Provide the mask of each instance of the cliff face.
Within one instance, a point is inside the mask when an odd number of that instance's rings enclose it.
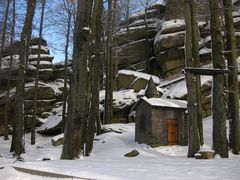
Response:
[[[50,55],[46,40],[41,40],[40,59],[39,82],[37,102],[38,106],[37,115],[37,126],[42,125],[46,120],[48,118],[54,114],[56,110],[61,104],[63,83],[63,79],[54,75],[54,73],[52,61],[54,57]],[[12,79],[11,83],[10,98],[11,100],[10,107],[8,112],[9,116],[9,123],[11,123],[13,117],[14,111],[14,103],[15,89],[17,70],[18,72],[19,55],[17,54],[19,51],[17,43],[16,42],[14,50],[15,54],[11,69],[9,67],[10,62],[9,49],[6,49],[5,53],[5,57],[3,59],[2,64],[0,83],[1,84],[0,91],[0,135],[4,134],[3,133],[4,109],[6,100],[7,80],[11,75]],[[24,104],[25,114],[25,128],[26,130],[30,128],[33,112],[34,87],[36,68],[38,56],[38,39],[32,39],[30,44],[28,61],[27,66],[26,76],[25,83]]]

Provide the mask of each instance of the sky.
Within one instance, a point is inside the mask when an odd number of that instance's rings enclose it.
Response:
[[[67,25],[66,14],[61,8],[59,4],[60,4],[61,0],[47,0],[46,3],[45,16],[44,20],[43,33],[43,38],[47,40],[49,49],[50,49],[50,54],[55,57],[54,58],[53,63],[59,62],[64,60],[64,51],[65,45],[66,31]],[[20,40],[20,34],[23,24],[26,11],[26,1],[24,0],[17,0],[16,3],[17,18],[16,27],[16,40]],[[38,37],[39,27],[40,22],[41,6],[40,1],[38,1],[36,9],[35,14],[33,25],[33,32],[32,36],[34,37]],[[71,45],[69,48],[69,53],[71,59],[72,46],[72,43],[70,43]],[[161,2],[165,0],[152,0],[150,1],[156,2],[156,1],[161,3]],[[0,7],[1,12],[4,12],[5,7]],[[11,21],[11,13],[9,16],[9,21]],[[105,8],[107,8],[107,3],[105,3]],[[141,10],[141,7],[139,7],[138,10]],[[5,13],[1,13],[2,16]],[[73,32],[73,27],[71,29]]]

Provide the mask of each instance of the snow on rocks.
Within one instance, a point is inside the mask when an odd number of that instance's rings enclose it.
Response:
[[[43,125],[38,128],[37,127],[37,132],[41,134],[48,135],[55,135],[60,133],[62,129],[62,106],[58,106],[60,107],[53,108],[52,112],[51,110],[51,115],[49,116],[47,120]]]
[[[51,140],[53,146],[58,146],[63,144],[64,138],[64,134],[62,134],[64,133],[60,134],[56,136],[55,135],[52,139],[51,137]]]
[[[54,57],[50,55],[46,54],[40,54],[40,60],[43,61],[47,61],[52,62],[52,61]],[[34,61],[38,60],[38,55],[36,54],[31,54],[30,56],[29,54],[28,60],[30,61]]]
[[[48,47],[46,46],[40,46],[40,54],[49,54],[50,53]],[[38,52],[38,45],[33,45],[29,47],[30,49],[31,54],[37,54]]]
[[[175,33],[173,32],[184,31],[185,29],[185,20],[183,19],[172,19],[174,20],[165,21],[162,26],[160,33],[162,34]]]
[[[19,60],[19,55],[13,55],[13,59],[12,62],[11,61],[11,56],[7,56],[3,58],[1,64],[2,62],[2,68],[1,66],[2,69],[9,68],[10,68],[10,64],[11,63],[12,63],[12,67],[11,68],[16,69],[18,68]]]

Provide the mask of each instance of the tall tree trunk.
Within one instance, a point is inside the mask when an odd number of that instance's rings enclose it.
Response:
[[[25,76],[25,66],[27,58],[27,54],[26,54],[28,47],[26,46],[27,42],[26,41],[28,37],[29,37],[31,33],[33,17],[35,12],[36,0],[28,0],[27,3],[27,11],[21,36],[20,49],[20,57],[18,77],[19,78],[16,86],[16,90],[15,111],[15,116],[13,124],[13,134],[11,150],[12,151],[18,156],[24,152],[24,144],[23,140],[24,128],[24,96],[23,98],[24,93],[24,89],[25,81],[24,82]]]
[[[68,5],[67,5],[68,10],[67,15],[68,13],[67,26],[66,38],[65,47],[65,56],[64,73],[64,81],[63,98],[63,106],[62,115],[63,123],[62,132],[64,132],[64,129],[66,121],[66,111],[67,95],[67,86],[68,70],[68,51],[69,45],[70,31],[71,25],[72,13],[70,7],[69,9],[69,2],[67,2]]]
[[[2,66],[3,51],[4,51],[5,42],[6,38],[7,24],[8,17],[10,4],[10,0],[7,0],[7,5],[5,14],[4,18],[3,31],[1,45],[0,60],[0,70]]]
[[[35,144],[35,131],[36,121],[38,109],[37,105],[38,101],[38,91],[39,75],[39,71],[41,51],[41,47],[42,33],[43,25],[44,15],[46,0],[41,0],[42,8],[40,23],[39,35],[38,48],[38,56],[36,70],[35,82],[34,91],[34,101],[33,99],[34,106],[33,117],[31,127],[31,143],[32,145]]]
[[[112,24],[113,26],[113,15],[112,0],[109,0],[108,3],[108,26],[107,45],[107,56],[106,61],[107,59],[106,66],[106,77],[105,96],[105,104],[104,119],[104,123],[109,124],[112,122],[113,116],[113,92],[112,83],[113,77],[113,71],[112,52],[112,43],[113,29]]]
[[[93,81],[93,99],[92,104],[94,117],[96,125],[96,130],[97,134],[101,134],[101,121],[99,107],[99,100],[100,82],[100,76],[101,58],[101,44],[102,26],[102,22],[103,4],[103,0],[96,0],[96,8],[94,16],[95,28],[94,37],[95,35],[95,54],[94,73],[95,77]]]
[[[188,104],[187,106],[188,110],[189,131],[189,140],[188,157],[194,157],[195,153],[197,153],[198,152],[200,147],[199,142],[197,119],[198,118],[196,118],[198,114],[196,103],[197,101],[196,97],[197,89],[194,76],[188,72],[186,72],[185,79],[186,77],[186,82],[188,94],[187,96]],[[189,0],[185,0],[184,2],[185,6],[185,17],[186,27],[185,48],[185,56],[186,66],[189,67],[193,67],[194,65],[192,47],[193,49],[192,40],[192,32],[193,30],[191,24],[191,19],[190,2]]]
[[[192,53],[194,61],[194,67],[200,67],[199,52],[199,41],[198,28],[198,24],[196,18],[196,1],[194,0],[190,0],[191,23],[192,31]],[[202,109],[201,90],[201,82],[200,77],[198,74],[196,77],[196,93],[197,99],[196,97],[197,105],[197,113],[198,129],[200,141],[201,146],[202,145],[204,144],[203,134],[203,130],[202,113]]]
[[[5,127],[4,140],[8,140],[8,130],[9,132],[8,125],[8,114],[10,103],[10,98],[11,82],[11,78],[12,74],[11,73],[13,58],[14,53],[14,49],[13,44],[14,46],[15,29],[15,24],[16,18],[15,11],[16,13],[15,6],[15,0],[13,0],[12,3],[12,17],[11,32],[11,36],[10,43],[11,51],[9,67],[9,73],[7,83],[7,100],[5,106],[5,113],[4,125]]]
[[[212,113],[213,119],[213,147],[214,151],[222,157],[228,158],[228,148],[226,134],[226,109],[224,99],[225,99],[224,86],[224,74],[220,74],[218,75],[214,75],[213,78],[213,87],[212,94],[213,98],[212,107],[213,115]],[[212,44],[212,46],[213,68],[217,68],[224,69],[225,67],[225,63],[224,58],[222,53],[223,51],[223,41],[221,29],[221,22],[220,18],[221,16],[220,3],[221,5],[220,0],[210,0],[210,24]]]
[[[65,125],[64,138],[64,142],[62,152],[61,159],[72,159],[79,158],[80,153],[83,152],[83,147],[85,134],[83,134],[85,124],[84,123],[86,116],[86,105],[87,83],[87,68],[89,52],[90,22],[92,7],[91,9],[92,0],[78,0],[78,4],[76,22],[74,30],[74,36],[73,59],[72,66],[73,70],[72,77],[71,75],[70,91],[68,103],[68,107],[67,120]]]
[[[228,68],[230,72],[228,76],[228,86],[229,94],[228,98],[230,115],[229,120],[230,118],[230,135],[229,133],[230,147],[232,148],[232,152],[235,154],[239,154],[240,142],[239,111],[239,99],[238,90],[239,92],[238,83],[238,69],[236,61],[237,56],[236,39],[232,13],[233,9],[232,4],[232,0],[223,0],[224,10],[225,25],[226,37],[226,56],[228,64]]]

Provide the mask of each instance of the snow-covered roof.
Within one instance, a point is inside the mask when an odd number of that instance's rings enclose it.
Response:
[[[152,106],[158,107],[173,108],[186,109],[187,107],[187,101],[171,99],[157,98],[152,98],[142,97],[138,102],[133,108],[133,110],[136,110],[136,108],[141,101],[145,101],[146,102]]]

